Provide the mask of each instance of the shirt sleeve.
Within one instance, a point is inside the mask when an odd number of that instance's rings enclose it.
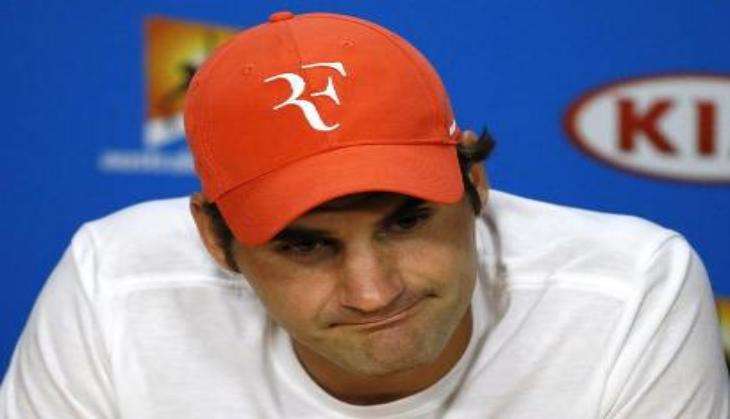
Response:
[[[91,233],[83,227],[74,238],[42,289],[15,349],[10,365],[0,389],[0,419],[55,418],[114,418],[112,385],[109,370],[108,353],[105,348],[98,307],[93,298],[94,254]]]
[[[723,356],[720,330],[714,300],[706,271],[699,257],[683,238],[675,235],[663,242],[640,271],[640,282],[647,285],[636,297],[634,308],[626,317],[623,340],[609,373],[603,400],[601,418],[650,418],[730,419],[728,403],[730,396],[727,367]]]

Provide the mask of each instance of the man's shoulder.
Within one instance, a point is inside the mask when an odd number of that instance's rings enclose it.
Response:
[[[607,288],[634,290],[648,286],[642,274],[667,247],[691,249],[680,234],[640,217],[588,210],[533,200],[501,192],[495,192],[490,207],[500,234],[505,262],[511,267],[516,281],[560,281],[602,285]]]
[[[88,223],[101,234],[115,234],[133,232],[147,231],[151,228],[155,230],[166,229],[176,225],[186,228],[190,221],[189,206],[189,197],[183,196],[172,198],[151,200],[136,203],[120,209]],[[134,230],[129,231],[130,227]]]
[[[85,223],[77,233],[72,242],[72,247],[76,253],[93,259],[93,276],[107,281],[122,282],[126,279],[133,281],[141,279],[149,282],[155,279],[174,277],[179,279],[195,277],[207,277],[214,278],[223,275],[213,262],[202,243],[189,210],[189,197],[180,197],[142,202],[125,208],[98,219]]]
[[[531,231],[535,233],[553,236],[558,232],[561,236],[590,237],[600,234],[601,242],[608,245],[614,241],[605,239],[623,240],[630,239],[646,239],[651,237],[673,235],[677,233],[646,219],[637,216],[624,214],[590,210],[527,198],[500,191],[493,191],[490,206],[499,217],[506,223],[518,223],[525,228],[514,225],[510,225],[514,229],[524,232]]]

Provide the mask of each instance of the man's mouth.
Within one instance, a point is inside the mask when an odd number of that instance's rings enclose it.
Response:
[[[376,316],[357,321],[345,322],[341,323],[339,325],[357,327],[355,328],[371,331],[385,328],[393,326],[412,316],[412,315],[420,305],[423,299],[423,298],[414,301],[393,313],[389,313],[381,316]]]

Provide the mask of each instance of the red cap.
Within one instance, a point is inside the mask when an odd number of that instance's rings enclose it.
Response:
[[[293,220],[326,201],[348,194],[375,191],[395,192],[441,203],[454,203],[462,197],[463,189],[455,147],[459,134],[446,92],[437,74],[425,58],[402,38],[371,22],[343,15],[316,13],[295,16],[288,11],[272,14],[268,22],[241,32],[209,58],[191,81],[186,100],[185,121],[187,136],[206,198],[216,203],[237,240],[248,245],[263,244]]]

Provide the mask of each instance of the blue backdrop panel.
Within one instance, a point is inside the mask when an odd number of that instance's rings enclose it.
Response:
[[[5,49],[1,71],[5,102],[2,114],[3,159],[0,168],[4,241],[0,253],[6,274],[0,300],[0,375],[4,373],[13,348],[37,293],[79,224],[140,200],[188,194],[199,187],[194,177],[172,171],[157,174],[101,171],[99,157],[110,150],[144,150],[143,128],[147,113],[144,49],[144,21],[154,15],[239,29],[263,22],[272,11],[286,8],[295,12],[328,11],[357,15],[375,21],[405,36],[428,56],[443,77],[461,127],[478,129],[487,125],[500,144],[487,166],[493,187],[529,197],[598,210],[636,214],[684,233],[703,257],[718,295],[730,295],[730,187],[726,184],[711,185],[659,180],[633,175],[597,161],[572,146],[561,124],[570,104],[590,90],[616,80],[665,73],[730,73],[730,58],[727,47],[730,37],[730,2],[647,1],[576,2],[562,1],[239,1],[173,1],[153,0],[136,2],[56,1],[5,2],[0,37]],[[717,132],[718,147],[730,148],[729,132]],[[729,109],[718,109],[718,117],[726,122]]]

